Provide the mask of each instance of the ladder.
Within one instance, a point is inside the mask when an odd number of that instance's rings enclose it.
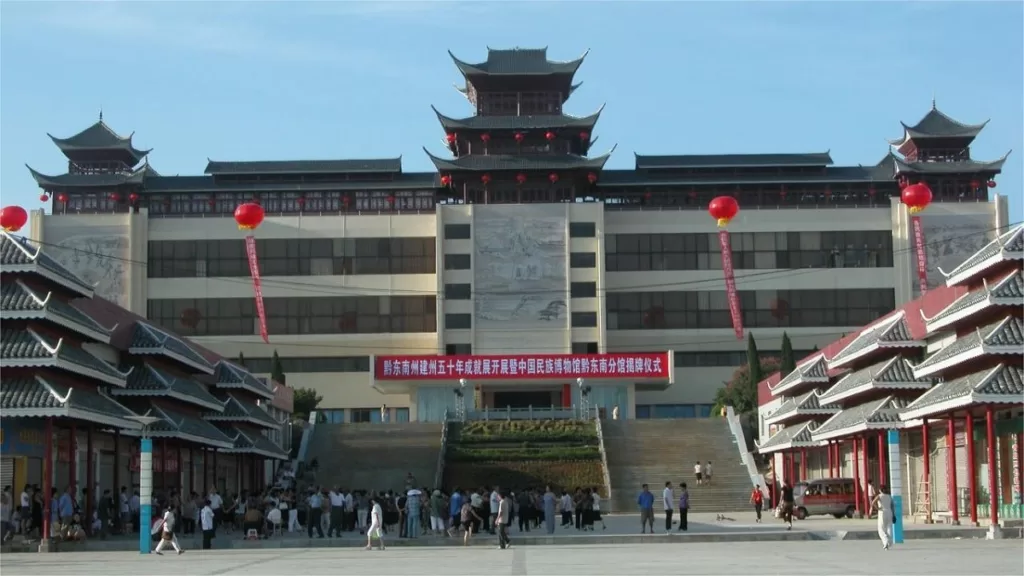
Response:
[[[924,517],[925,523],[932,523],[932,513],[930,493],[930,483],[926,480],[922,480],[919,484],[916,496],[914,508],[913,512],[915,517]]]

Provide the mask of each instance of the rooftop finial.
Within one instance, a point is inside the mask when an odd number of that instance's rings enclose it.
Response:
[[[99,112],[99,121],[103,121],[103,112],[102,107]]]
[[[936,96],[934,91],[933,90],[932,105],[932,110],[937,110],[936,100]]]

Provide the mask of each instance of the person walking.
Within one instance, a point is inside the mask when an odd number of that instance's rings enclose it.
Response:
[[[162,551],[166,545],[170,544],[179,556],[183,551],[179,545],[174,533],[175,523],[175,516],[172,508],[168,507],[163,515],[161,531],[161,538],[154,551],[155,554],[162,555]]]
[[[315,490],[310,493],[308,500],[307,532],[309,538],[313,538],[313,532],[315,527],[319,538],[324,538],[324,533],[322,525],[323,507],[324,502],[323,497],[319,490]]]
[[[200,526],[202,533],[202,550],[210,550],[212,546],[212,540],[215,535],[215,515],[212,509],[210,499],[205,499],[204,506],[200,512]]]
[[[670,482],[666,482],[663,492],[663,504],[665,515],[665,527],[666,531],[670,531],[673,524],[673,517],[674,493]]]
[[[640,513],[642,529],[642,534],[645,534],[649,525],[651,535],[654,533],[654,513],[653,509],[654,501],[654,495],[650,492],[648,484],[643,484],[641,492],[638,497],[637,502]]]
[[[879,489],[872,501],[870,508],[877,511],[877,530],[883,545],[883,549],[888,550],[892,544],[893,536],[893,530],[894,514],[892,501],[888,487],[883,485]]]
[[[543,499],[544,518],[546,531],[549,535],[555,533],[555,524],[556,504],[557,500],[550,486],[547,486]]]
[[[761,523],[763,506],[763,494],[759,485],[755,485],[750,498],[750,502],[753,506],[756,514],[756,523]]]
[[[383,538],[383,513],[382,508],[379,502],[379,497],[375,496],[370,499],[370,503],[372,507],[370,513],[370,525],[367,531],[367,541],[366,550],[372,550],[372,541],[376,538],[379,544],[379,550],[386,550]]]
[[[508,531],[511,518],[511,514],[512,502],[507,492],[503,490],[500,494],[495,522],[498,539],[499,548],[503,550],[511,547]]]
[[[792,529],[792,521],[794,506],[794,500],[793,489],[789,482],[785,481],[782,486],[781,495],[782,519],[788,523],[787,531]]]

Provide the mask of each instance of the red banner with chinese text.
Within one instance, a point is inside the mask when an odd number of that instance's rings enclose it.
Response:
[[[256,309],[260,326],[260,334],[262,339],[265,343],[269,343],[268,334],[262,290],[254,236],[250,235],[245,237],[246,252],[251,274],[255,299]]]
[[[920,216],[914,215],[911,219],[913,230],[917,261],[917,272],[919,283],[920,292],[923,296],[927,291],[927,259],[923,227]]]
[[[740,303],[735,281],[732,259],[730,239],[728,231],[722,229],[719,233],[720,247],[728,302],[731,318],[736,337],[739,341],[743,339],[743,323],[740,306]]]
[[[631,378],[669,379],[669,353],[608,353],[604,354],[546,354],[524,355],[379,356],[374,359],[375,379],[380,380],[449,380],[455,378],[466,378],[475,380],[588,378],[618,379]]]

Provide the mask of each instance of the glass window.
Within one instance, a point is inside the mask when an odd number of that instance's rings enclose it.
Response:
[[[595,282],[572,282],[570,288],[570,294],[571,298],[591,298],[596,297],[596,293],[597,291]]]
[[[472,355],[472,345],[468,343],[463,343],[461,344],[446,344],[445,351],[446,355]]]
[[[596,268],[596,254],[592,252],[572,252],[570,255],[570,268]]]
[[[597,317],[596,312],[572,312],[571,319],[571,327],[597,327]]]
[[[472,315],[467,313],[448,313],[444,315],[445,329],[471,329],[472,325]]]
[[[596,224],[593,222],[570,222],[569,227],[569,236],[575,238],[591,238],[596,237]]]
[[[470,224],[446,224],[444,228],[444,239],[448,240],[465,239],[471,239],[471,229]]]
[[[445,284],[444,291],[445,299],[450,300],[467,300],[471,299],[471,285],[467,283],[462,284]]]
[[[445,254],[444,259],[444,266],[445,270],[467,270],[471,269],[471,254]]]

